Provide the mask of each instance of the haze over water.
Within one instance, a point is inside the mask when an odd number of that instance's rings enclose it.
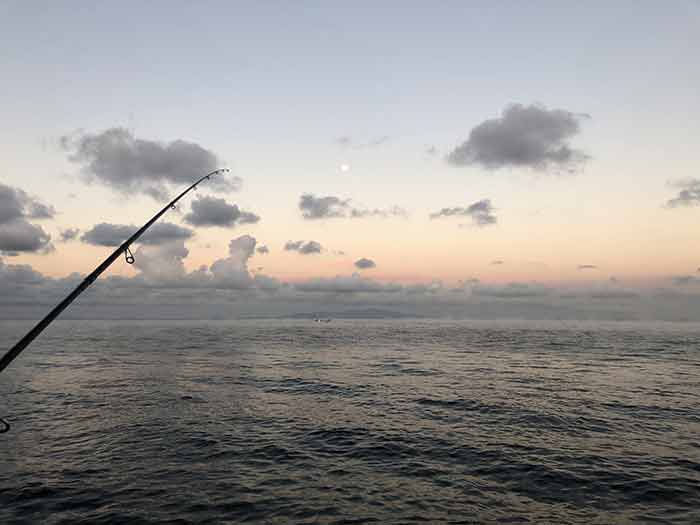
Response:
[[[255,521],[270,523],[641,523],[696,523],[700,521],[700,353],[700,326],[693,324],[337,320],[323,325],[304,320],[214,322],[61,321],[55,324],[3,374],[0,383],[0,415],[9,417],[14,429],[0,438],[0,523],[217,523]],[[0,321],[0,348],[8,348],[31,325]]]

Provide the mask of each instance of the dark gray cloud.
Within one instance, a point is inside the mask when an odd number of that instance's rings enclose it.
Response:
[[[320,243],[313,241],[305,241],[301,240],[299,241],[288,241],[284,246],[284,251],[296,251],[303,255],[307,255],[312,254],[321,253],[323,249]]]
[[[66,242],[77,239],[81,229],[75,228],[68,228],[61,231],[60,236],[62,242]]]
[[[317,197],[312,194],[304,194],[300,197],[299,208],[302,212],[303,218],[309,220],[318,219],[346,217],[350,207],[350,199],[341,199],[335,196]]]
[[[50,219],[54,217],[56,212],[53,206],[48,205],[30,196],[25,192],[18,188],[14,188],[0,183],[0,224],[6,223],[20,219]]]
[[[259,222],[260,217],[254,213],[240,210],[236,204],[229,204],[222,198],[218,198],[203,196],[193,201],[191,205],[191,212],[184,217],[185,221],[194,226],[209,226],[232,227],[243,224],[253,224]]]
[[[368,269],[375,268],[376,264],[373,260],[365,258],[362,258],[356,261],[355,261],[354,265],[359,269]]]
[[[685,180],[677,181],[672,184],[675,187],[680,188],[680,190],[674,198],[668,200],[665,205],[667,208],[690,207],[700,205],[700,179],[687,179]]]
[[[265,245],[261,245],[257,247],[256,251],[260,254],[267,254],[270,252],[269,248]]]
[[[51,236],[45,232],[41,226],[30,223],[22,218],[0,224],[0,251],[8,255],[14,255],[20,252],[37,252],[46,253],[54,249],[51,243]]]
[[[375,217],[406,216],[406,211],[396,206],[386,209],[366,209],[354,207],[350,199],[344,199],[334,196],[317,197],[309,193],[301,195],[299,203],[299,208],[302,213],[302,217],[307,220],[313,220],[335,218],[358,218]]]
[[[550,110],[540,105],[530,105],[512,104],[504,109],[500,117],[486,120],[472,129],[468,139],[449,154],[447,158],[448,163],[457,166],[478,165],[488,169],[497,169],[507,167],[526,167],[539,170],[553,169],[571,171],[589,158],[586,154],[571,147],[569,140],[580,132],[580,120],[587,116],[559,109]]]
[[[447,217],[470,217],[473,221],[475,225],[480,227],[497,224],[497,218],[493,213],[494,209],[490,199],[483,199],[472,204],[467,207],[459,207],[443,208],[437,212],[433,213],[429,215],[430,219],[435,219]]]
[[[120,245],[138,230],[138,226],[105,223],[101,223],[96,225],[81,236],[81,240],[86,243],[98,246],[102,246],[115,247]],[[179,240],[183,241],[191,238],[194,234],[193,230],[171,223],[164,222],[155,224],[139,239],[138,243],[148,245],[157,245]]]
[[[144,192],[160,200],[166,199],[169,184],[180,186],[190,184],[199,177],[218,168],[219,162],[215,154],[195,143],[179,140],[164,143],[156,141],[136,138],[130,131],[124,128],[114,127],[100,133],[84,133],[73,136],[64,136],[61,140],[62,147],[69,153],[69,160],[82,167],[83,173],[91,180],[102,184],[124,193]],[[206,183],[211,190],[230,191],[237,189],[241,182],[239,178],[218,175]]]
[[[578,270],[593,270],[598,268],[597,265],[587,264],[580,264],[582,265],[578,265]]]
[[[45,204],[30,196],[21,189],[11,187],[0,183],[0,252],[10,255],[15,255],[21,252],[40,252],[44,253],[52,251],[51,236],[45,232],[41,226],[28,222],[32,220],[49,219],[54,217],[55,209],[51,206]]]

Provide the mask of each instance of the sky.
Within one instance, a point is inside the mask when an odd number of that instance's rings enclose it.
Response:
[[[0,116],[0,317],[34,316],[73,285],[187,184],[213,168],[232,170],[185,199],[134,251],[136,263],[116,262],[83,305],[101,305],[101,315],[116,315],[106,303],[129,305],[135,295],[145,315],[218,317],[380,307],[414,315],[695,319],[700,295],[700,238],[695,234],[700,205],[699,98],[700,2],[692,0],[668,2],[440,2],[125,2],[110,4],[9,1],[0,3]]]

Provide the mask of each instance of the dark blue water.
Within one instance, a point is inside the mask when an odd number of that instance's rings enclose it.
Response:
[[[423,523],[700,523],[700,328],[696,325],[589,324],[408,321],[335,321],[326,325],[303,321],[250,321],[238,322],[59,322],[0,377],[0,414],[12,418],[13,432],[0,436],[0,523]],[[9,347],[28,327],[26,323],[1,322],[0,348]]]

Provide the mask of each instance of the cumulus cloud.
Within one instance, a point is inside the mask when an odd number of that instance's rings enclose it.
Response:
[[[101,223],[96,225],[81,236],[81,240],[86,243],[98,246],[104,246],[115,247],[120,245],[138,230],[138,226],[105,223]],[[161,223],[156,223],[147,230],[138,241],[138,243],[148,245],[154,245],[163,244],[177,240],[186,240],[191,238],[194,234],[193,230],[172,223],[165,222]]]
[[[229,204],[222,198],[218,198],[203,196],[193,201],[191,205],[191,212],[184,217],[185,221],[194,226],[211,226],[232,227],[243,224],[253,224],[259,222],[260,217],[254,213],[240,210],[236,204]]]
[[[582,152],[573,148],[569,143],[570,139],[580,132],[580,121],[587,116],[560,109],[550,110],[540,105],[530,105],[512,104],[505,108],[500,117],[486,120],[472,129],[468,139],[450,153],[447,158],[448,163],[457,166],[478,165],[490,170],[508,167],[526,167],[538,170],[546,170],[551,169],[571,171],[590,158]]]
[[[188,256],[189,252],[184,245],[184,240],[170,240],[161,244],[140,246],[138,250],[134,253],[134,267],[138,269],[147,281],[168,282],[185,276],[186,272],[184,264],[184,259]]]
[[[53,206],[48,205],[30,196],[22,190],[0,183],[0,224],[2,224],[19,219],[49,219],[54,217],[56,212]]]
[[[56,211],[52,206],[45,204],[30,196],[21,189],[11,187],[0,183],[0,252],[13,255],[22,252],[41,252],[45,253],[52,250],[51,236],[45,232],[41,226],[28,222],[32,220],[49,219],[54,217]]]
[[[582,265],[578,265],[578,270],[594,270],[598,268],[597,265],[587,264],[580,264]]]
[[[677,181],[672,184],[675,187],[680,188],[680,190],[674,198],[668,200],[665,205],[667,208],[690,207],[700,205],[700,179],[687,179],[685,180]]]
[[[285,243],[284,248],[285,251],[295,251],[301,254],[306,255],[312,254],[321,253],[323,249],[320,243],[313,241],[305,241],[302,240],[298,241],[289,241]]]
[[[182,140],[163,142],[137,138],[126,128],[114,127],[99,133],[83,133],[73,136],[63,136],[60,144],[69,154],[69,160],[80,166],[89,180],[97,182],[124,193],[144,192],[160,200],[164,200],[168,193],[168,185],[184,186],[191,183],[199,177],[218,168],[220,163],[214,153],[195,143]],[[221,174],[207,182],[207,186],[214,190],[227,191],[238,189],[241,181],[236,177],[226,178]]]
[[[338,276],[331,278],[317,278],[295,284],[295,289],[302,292],[319,292],[339,294],[346,293],[357,293],[361,292],[370,293],[388,292],[391,293],[400,292],[403,288],[401,285],[392,283],[383,283],[362,277],[358,274],[353,274],[350,276]]]
[[[367,258],[362,258],[356,261],[355,261],[354,265],[359,269],[371,269],[376,267],[376,263],[372,260]]]
[[[467,207],[458,207],[444,208],[429,215],[430,219],[434,219],[457,216],[458,217],[470,217],[473,221],[475,225],[481,227],[496,224],[497,218],[493,213],[494,209],[490,199],[483,199],[472,204]]]
[[[52,250],[53,246],[50,242],[51,236],[44,231],[42,227],[31,223],[23,219],[18,219],[0,224],[0,252],[13,255],[22,252],[40,252],[45,253]]]
[[[254,283],[247,266],[249,260],[255,251],[256,239],[249,235],[243,235],[230,241],[229,246],[229,257],[217,260],[211,265],[210,270],[215,282],[218,284],[237,289],[242,289],[251,288]]]
[[[262,254],[267,254],[270,252],[269,248],[265,245],[261,245],[256,248],[257,253]]]
[[[405,216],[407,215],[406,211],[396,206],[386,209],[369,209],[359,208],[352,205],[351,199],[344,199],[334,196],[317,197],[309,193],[301,195],[299,203],[299,208],[302,213],[302,217],[307,220],[313,220],[335,218],[359,218],[374,217]]]
[[[60,232],[61,241],[66,242],[71,241],[77,239],[81,229],[75,228],[68,228]]]

